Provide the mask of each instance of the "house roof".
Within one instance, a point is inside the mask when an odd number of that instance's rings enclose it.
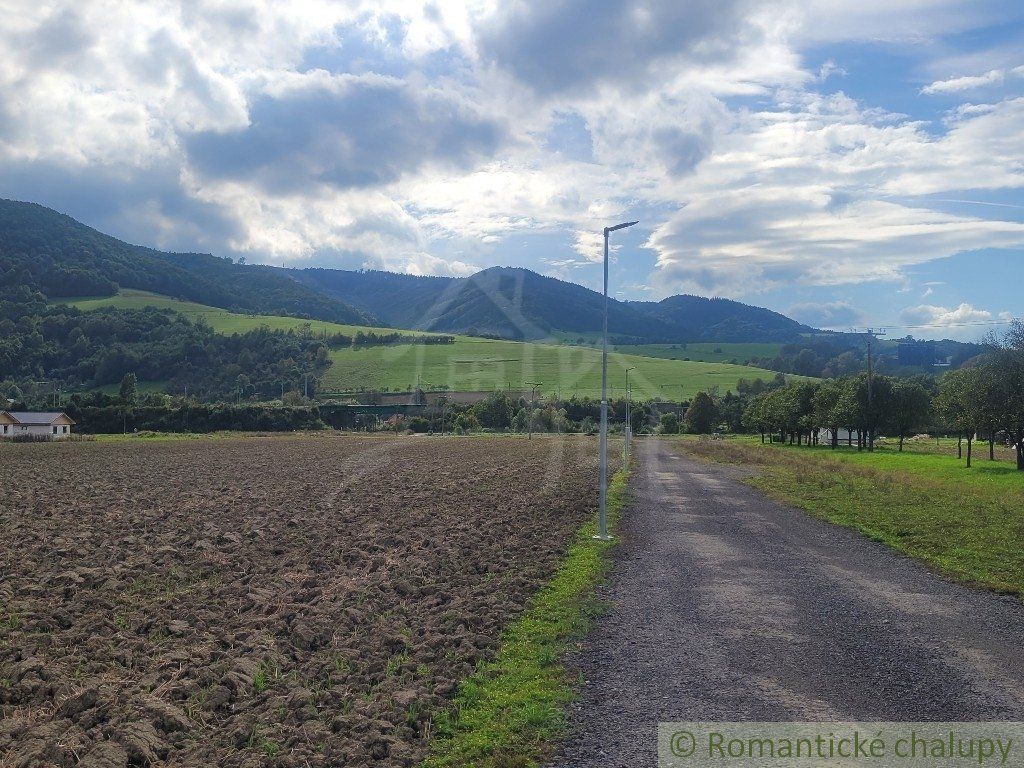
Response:
[[[18,412],[4,411],[3,413],[13,419],[17,424],[28,426],[51,425],[55,422],[63,419],[64,423],[73,424],[75,422],[62,412]]]

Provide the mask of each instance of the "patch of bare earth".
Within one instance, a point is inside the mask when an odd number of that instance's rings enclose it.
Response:
[[[0,453],[0,766],[409,766],[424,756],[433,717],[449,704],[459,681],[496,648],[502,629],[552,573],[574,532],[591,512],[597,484],[594,442],[577,439],[466,439],[329,436],[180,442],[6,446]]]

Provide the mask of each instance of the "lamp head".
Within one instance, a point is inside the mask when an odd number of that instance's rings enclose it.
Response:
[[[618,224],[614,226],[605,228],[605,232],[611,232],[630,227],[636,225],[639,221],[632,221]]]

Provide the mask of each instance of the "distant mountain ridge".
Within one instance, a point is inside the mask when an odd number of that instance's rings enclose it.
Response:
[[[490,335],[506,338],[535,340],[556,336],[597,334],[602,330],[604,296],[583,286],[545,276],[524,268],[490,267],[467,278],[425,277],[376,271],[350,271],[319,269],[279,269],[298,281],[369,313],[386,325],[423,330]],[[727,299],[711,299],[686,295],[670,297],[660,302],[609,302],[609,333],[622,340],[639,343],[717,341],[726,342],[789,342],[816,330],[778,313]]]
[[[350,271],[319,268],[301,269],[242,264],[207,254],[164,252],[123,242],[40,205],[0,199],[0,286],[23,285],[52,297],[111,295],[120,287],[140,289],[230,310],[295,316],[346,323],[491,336],[522,340],[593,338],[602,330],[604,300],[601,294],[577,284],[548,277],[524,268],[492,267],[465,278],[419,276],[378,271]],[[815,330],[769,310],[726,299],[673,296],[658,302],[608,300],[609,334],[619,343],[698,342],[791,342]]]

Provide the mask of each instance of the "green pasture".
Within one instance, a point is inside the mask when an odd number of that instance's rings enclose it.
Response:
[[[779,343],[699,343],[615,345],[616,352],[666,359],[721,363],[735,361],[742,364],[751,359],[776,357],[783,345]]]
[[[447,388],[453,391],[508,389],[528,389],[531,382],[538,383],[540,395],[579,396],[599,396],[601,385],[601,352],[592,348],[523,342],[501,341],[457,336],[454,343],[442,345],[396,345],[335,350],[330,354],[333,364],[325,374],[322,384],[323,391],[349,391],[358,389],[407,390],[417,385],[425,389]],[[716,386],[721,393],[735,389],[739,378],[769,380],[776,375],[772,371],[731,364],[676,361],[614,352],[609,355],[609,396],[623,396],[625,389],[625,369],[631,367],[630,380],[634,399],[662,398],[677,401]]]
[[[308,324],[314,334],[344,334],[353,335],[358,332],[378,332],[392,330],[281,316],[237,313],[222,309],[139,290],[123,289],[114,296],[97,298],[76,298],[59,300],[52,302],[69,304],[85,311],[108,307],[124,309],[141,309],[149,307],[172,310],[185,315],[193,320],[204,320],[214,331],[224,334],[242,333],[264,327],[274,330],[298,330]]]
[[[320,390],[328,392],[348,392],[370,389],[406,391],[418,385],[426,389],[447,388],[452,391],[464,391],[530,388],[528,382],[538,382],[540,394],[600,396],[600,350],[590,347],[507,341],[457,336],[453,344],[429,345],[411,344],[332,350],[332,365],[325,374]],[[631,375],[634,397],[641,399],[659,397],[672,400],[686,399],[699,391],[717,387],[720,392],[735,390],[739,378],[769,380],[776,374],[767,370],[719,362],[687,361],[616,351],[609,358],[609,389],[611,396],[622,396],[625,388],[625,368],[636,367]],[[239,333],[263,327],[298,330],[307,325],[314,334],[394,331],[287,317],[239,313],[138,290],[125,290],[112,297],[67,299],[62,301],[87,311],[109,306],[127,309],[153,307],[177,311],[193,319],[202,319],[220,334]],[[737,347],[752,348],[778,345],[700,345],[687,347]]]

